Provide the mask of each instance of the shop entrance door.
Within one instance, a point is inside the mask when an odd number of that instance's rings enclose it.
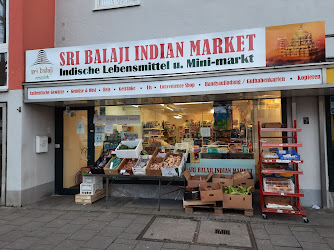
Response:
[[[327,147],[328,167],[329,187],[329,192],[334,192],[334,96],[330,96],[332,97],[326,97],[326,113],[327,141]]]
[[[6,140],[6,123],[7,125],[6,116],[7,118],[6,111],[6,104],[0,104],[0,205],[5,205],[6,195]]]
[[[56,192],[59,194],[75,194],[79,192],[81,180],[81,168],[94,164],[94,128],[93,124],[94,108],[66,109],[61,109],[57,110],[57,114],[56,148],[57,146],[56,155]]]

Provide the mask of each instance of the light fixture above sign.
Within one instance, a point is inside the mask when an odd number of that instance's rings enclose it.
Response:
[[[125,7],[134,6],[140,5],[140,0],[95,0],[95,10],[99,10],[108,9]]]

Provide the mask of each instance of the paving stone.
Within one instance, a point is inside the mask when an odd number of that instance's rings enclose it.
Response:
[[[118,237],[118,238],[123,239],[135,240],[139,235],[139,234],[126,233],[125,232],[121,233]]]
[[[40,244],[34,244],[32,245],[27,249],[32,250],[47,250],[52,249],[56,246],[52,245],[48,245],[42,244],[44,245]]]
[[[85,225],[86,225],[93,221],[95,217],[92,217],[82,216],[80,217],[79,217],[71,221],[70,224]]]
[[[52,221],[58,218],[59,216],[60,218],[60,215],[54,214],[46,214],[48,215],[43,215],[40,217],[33,219],[33,221],[38,222],[43,222],[47,223]]]
[[[39,228],[33,231],[29,232],[26,233],[26,236],[35,237],[42,237],[42,238],[46,237],[52,233],[57,229],[53,228],[47,228],[41,227],[43,228]]]
[[[62,250],[66,249],[67,250],[74,250],[81,249],[82,247],[86,242],[87,241],[75,240],[69,240],[67,239],[62,242],[53,249],[58,250]]]
[[[57,219],[56,219],[51,222],[47,223],[44,227],[57,228],[59,228],[69,223],[70,221],[71,223],[71,220]]]
[[[288,247],[274,246],[274,250],[301,250],[301,248]]]
[[[172,209],[161,209],[159,212],[158,209],[154,209],[151,214],[156,215],[169,215],[171,213]]]
[[[153,217],[154,216],[146,215],[136,215],[138,216],[134,219],[133,223],[138,224],[143,224],[147,225],[151,220]]]
[[[133,213],[142,214],[152,214],[153,208],[139,208],[135,209]]]
[[[114,241],[116,237],[109,237],[99,236],[95,236],[87,242],[84,246],[84,247],[91,248],[104,249],[108,248],[109,244],[110,246],[113,241]]]
[[[23,218],[19,218],[15,220],[9,221],[5,224],[15,225],[20,226],[28,223],[32,221],[34,219],[30,217],[25,217]]]
[[[180,210],[182,209],[173,209],[169,214],[170,216],[174,216],[189,217],[187,216],[189,215],[185,214],[184,209]]]
[[[258,250],[266,250],[273,249],[273,245],[272,245],[270,240],[264,240],[256,239],[256,242]]]
[[[118,219],[132,219],[132,220],[136,219],[137,215],[133,214],[120,214],[118,217]]]
[[[217,247],[210,246],[194,245],[190,245],[190,248],[188,249],[193,250],[217,250]]]
[[[95,220],[97,221],[110,222],[117,218],[120,215],[117,213],[104,213],[94,219]]]
[[[288,226],[278,225],[266,224],[265,227],[266,230],[269,235],[271,234],[276,235],[282,234],[283,235],[290,235],[292,234]]]
[[[298,241],[301,242],[310,242],[327,243],[315,232],[301,232],[293,231],[293,234]]]
[[[324,238],[324,239],[329,246],[333,249],[334,249],[334,238]]]
[[[45,225],[47,223],[39,222],[30,222],[28,223],[23,225],[17,228],[17,230],[24,231],[33,231]]]
[[[302,246],[303,250],[312,250],[316,249],[323,250],[330,250],[331,248],[326,244],[318,243],[304,242],[300,242],[301,246]]]
[[[90,223],[85,226],[84,227],[83,229],[91,230],[95,230],[99,231],[105,228],[109,223],[110,222],[95,221],[91,221]]]
[[[62,227],[57,229],[55,232],[58,233],[68,233],[73,234],[79,230],[84,226],[82,225],[66,224],[66,225]]]
[[[25,249],[29,247],[33,244],[37,242],[39,239],[40,238],[30,237],[23,237],[19,239],[6,246],[6,248],[23,249]]]
[[[189,249],[190,245],[188,244],[172,243],[164,243],[163,246],[163,248],[168,249]]]
[[[142,232],[146,226],[145,224],[135,224],[133,223],[129,225],[124,231],[126,233],[134,233],[134,234],[138,233],[138,234]]]
[[[260,229],[261,228],[257,229],[252,229],[254,237],[257,239],[259,239],[268,240],[269,238],[269,237],[265,229]]]
[[[4,241],[0,240],[0,249],[1,249],[10,244],[11,243],[13,242],[8,241]]]
[[[122,244],[113,243],[106,249],[109,250],[132,250],[134,249],[136,245]]]
[[[5,234],[0,236],[0,242],[4,241],[4,242],[8,241],[10,242],[15,241],[20,238],[25,236],[25,232],[23,231],[19,231],[13,230],[15,231],[11,231]]]
[[[117,237],[123,232],[125,228],[110,227],[106,227],[100,231],[99,234],[101,236],[113,236]]]
[[[79,217],[84,213],[80,211],[70,211],[63,215],[58,218],[59,219],[64,220],[62,219],[67,220],[73,220]]]
[[[111,222],[110,223],[108,226],[126,228],[131,224],[133,220],[131,219],[116,219]]]
[[[334,229],[324,228],[315,228],[315,229],[317,232],[321,237],[334,238]],[[333,222],[334,221],[330,222],[333,223]]]
[[[82,229],[78,231],[71,235],[68,239],[73,240],[83,240],[87,241],[89,240],[98,233],[98,231],[88,230],[87,230]]]
[[[123,244],[135,245],[139,243],[139,240],[135,240],[123,239],[119,238],[117,239],[112,243]]]
[[[300,247],[299,243],[293,235],[269,235],[272,245],[278,246],[295,247]]]
[[[56,245],[60,244],[63,241],[68,238],[71,234],[67,233],[53,233],[39,241],[39,243],[43,244]]]
[[[163,244],[162,242],[143,241],[140,241],[136,246],[134,249],[137,250],[145,250],[149,249],[160,250],[162,248]]]
[[[7,233],[18,228],[18,226],[12,225],[1,225],[0,228],[0,235],[6,234]]]
[[[299,226],[301,227],[293,226],[289,226],[289,227],[291,231],[304,232],[312,232],[316,233],[317,232],[313,229],[315,228],[309,227],[307,227],[303,226],[305,227]]]

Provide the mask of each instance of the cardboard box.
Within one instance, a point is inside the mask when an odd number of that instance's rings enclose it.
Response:
[[[183,174],[186,179],[188,184],[187,186],[191,188],[195,187],[199,187],[199,185],[203,183],[212,182],[212,173],[210,173],[207,175],[199,175],[191,176],[190,172],[187,170],[185,170]]]
[[[164,161],[164,158],[158,157],[152,157],[148,164],[146,168],[146,175],[149,176],[162,176],[161,169],[157,170],[150,169],[150,166],[154,163],[160,163]]]
[[[185,189],[184,196],[184,200],[200,200],[200,194],[199,187],[194,188],[186,187]]]
[[[231,175],[218,174],[214,174],[213,177],[212,182],[215,183],[219,183],[224,187],[228,186],[233,185],[233,179]]]
[[[144,147],[143,150],[145,150],[148,154],[153,156],[157,154],[158,150],[158,147]]]
[[[123,159],[118,168],[117,169],[120,174],[125,175],[133,175],[132,167],[130,170],[128,170],[123,169],[124,167],[128,162],[128,161],[133,160],[131,159]],[[136,162],[134,163],[137,163],[138,160],[137,159],[132,159]]]
[[[223,199],[223,192],[222,187],[220,183],[201,183],[199,186],[201,198],[201,201],[205,202],[208,201],[222,201]]]
[[[252,176],[250,172],[248,171],[241,171],[243,172],[238,172],[233,174],[233,179],[248,179],[252,178]]]
[[[252,187],[251,192],[254,192],[255,191],[254,184],[254,179],[233,179],[233,186],[236,187],[240,186],[244,187],[248,187],[253,186],[253,189]]]
[[[240,209],[253,209],[252,204],[252,194],[248,195],[239,195],[223,194],[223,208]]]
[[[118,175],[119,173],[119,166],[115,169],[110,169],[111,160],[111,158],[105,167],[104,166],[104,171],[106,175]],[[123,163],[123,160],[122,161]]]
[[[177,156],[181,157],[181,161],[179,165],[180,166],[175,166],[175,168],[165,168],[163,167],[161,168],[162,176],[167,176],[171,177],[176,176],[181,176],[183,169],[183,168],[185,164],[185,160],[182,153],[167,153],[164,159],[164,161],[170,156]]]

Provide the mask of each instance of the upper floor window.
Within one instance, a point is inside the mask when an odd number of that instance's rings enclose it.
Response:
[[[125,7],[139,5],[140,5],[140,0],[95,0],[95,10],[107,9]]]
[[[0,43],[6,43],[6,0],[0,0]]]

